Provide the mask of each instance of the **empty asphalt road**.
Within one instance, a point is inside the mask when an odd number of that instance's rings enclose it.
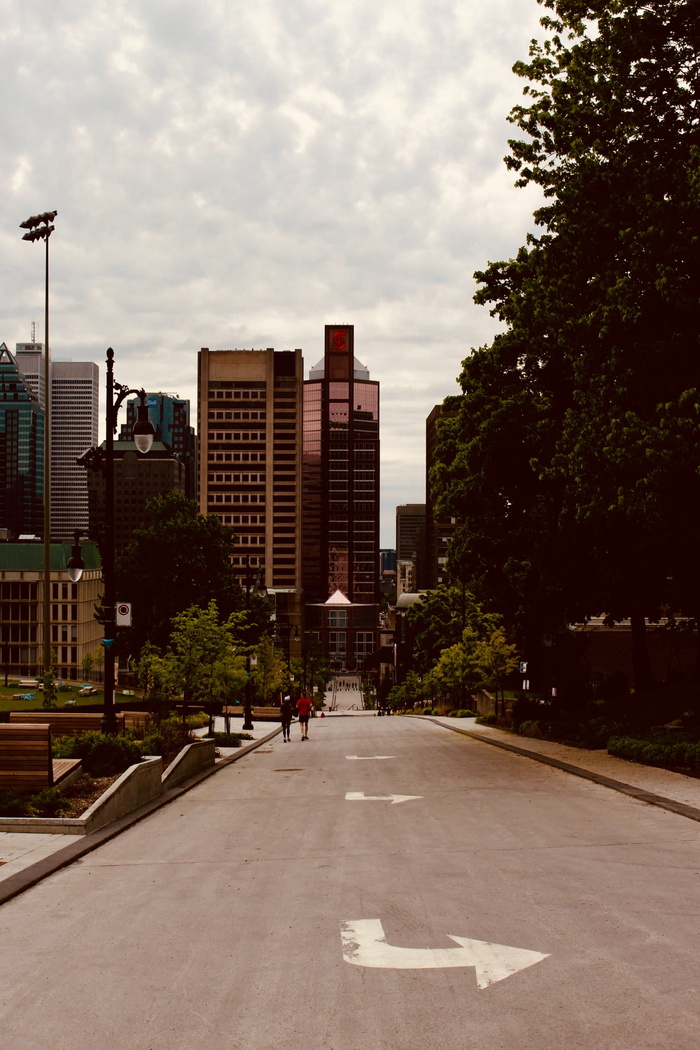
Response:
[[[3,1050],[386,1050],[696,1050],[700,1042],[700,824],[418,719],[355,716],[312,720],[309,741],[284,744],[281,736],[0,908],[0,1031]]]

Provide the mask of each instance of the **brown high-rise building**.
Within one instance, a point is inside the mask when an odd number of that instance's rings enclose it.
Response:
[[[237,540],[232,557],[241,584],[248,587],[259,569],[263,569],[266,588],[275,594],[279,620],[301,628],[301,547],[302,523],[301,464],[301,428],[303,365],[301,350],[280,352],[273,349],[212,351],[202,348],[198,360],[199,507],[202,514],[215,514],[235,530]],[[292,656],[297,648],[296,633],[291,636]]]
[[[308,627],[319,630],[332,666],[358,669],[375,648],[378,623],[379,477],[379,383],[370,379],[368,369],[354,357],[354,327],[350,325],[326,325],[324,359],[313,368],[304,386],[304,517],[303,578]],[[337,596],[328,608],[324,605],[331,596]],[[348,603],[339,603],[338,591]]]

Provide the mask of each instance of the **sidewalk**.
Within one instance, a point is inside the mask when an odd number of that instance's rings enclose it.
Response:
[[[436,716],[429,719],[435,723],[470,737],[561,769],[648,803],[667,809],[700,822],[700,779],[660,768],[645,765],[610,756],[603,750],[594,751],[581,749],[550,741],[529,738],[489,726],[477,725],[474,718],[453,718]]]
[[[90,836],[67,834],[0,832],[0,892],[4,881],[38,863],[46,862],[46,875],[61,866],[58,862],[51,864],[51,857],[68,847],[79,848],[79,844],[84,844],[86,853],[92,846]],[[255,741],[261,741],[280,728],[279,723],[271,722],[258,722],[253,730],[248,731]],[[233,732],[241,732],[242,719],[231,719]],[[215,731],[224,731],[224,718],[216,718],[215,723]],[[222,749],[221,754],[223,758],[235,755],[238,749]],[[122,820],[129,822],[129,815]],[[110,824],[103,831],[109,832]]]

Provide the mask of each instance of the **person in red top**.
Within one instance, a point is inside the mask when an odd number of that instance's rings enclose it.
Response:
[[[308,740],[308,726],[310,713],[313,707],[312,702],[303,695],[297,699],[297,712],[301,733],[301,740]]]

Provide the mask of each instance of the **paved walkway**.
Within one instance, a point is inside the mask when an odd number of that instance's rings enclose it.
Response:
[[[528,738],[496,728],[480,725],[472,718],[434,717],[430,720],[454,730],[527,756],[595,781],[653,804],[671,803],[663,807],[700,821],[700,779],[610,756],[605,750],[587,750],[549,741]]]
[[[551,765],[619,791],[651,804],[658,805],[700,822],[700,779],[615,758],[602,751],[589,751],[547,741],[531,739],[490,727],[477,725],[474,719],[432,717],[432,721],[449,729]],[[87,836],[13,833],[0,833],[0,889],[3,881],[37,863],[45,860],[76,841],[86,843]],[[259,722],[251,734],[255,740],[262,740],[277,728],[276,724]],[[48,862],[45,874],[51,873],[52,867]]]
[[[79,834],[22,833],[0,832],[0,882],[49,857],[73,843],[86,842],[87,836]],[[249,731],[254,740],[261,740],[279,728],[277,723],[265,722],[258,722],[253,730]],[[215,731],[224,731],[224,718],[215,719]],[[232,732],[240,731],[241,719],[232,719]],[[236,749],[222,749],[221,753],[226,756],[235,754]],[[201,732],[206,734],[206,729]]]

